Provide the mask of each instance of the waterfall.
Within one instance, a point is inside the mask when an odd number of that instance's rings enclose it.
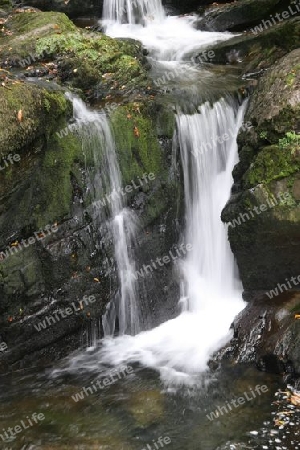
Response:
[[[161,0],[104,0],[103,15],[104,21],[109,21],[118,23],[139,24],[145,24],[150,21],[157,20],[162,20],[164,17],[164,11]]]
[[[177,317],[167,321],[152,330],[143,331],[134,336],[127,335],[104,339],[96,357],[89,358],[82,353],[72,360],[72,367],[99,368],[99,363],[116,365],[137,362],[159,371],[163,382],[192,384],[199,382],[199,373],[207,371],[210,356],[231,338],[233,332],[229,330],[234,317],[244,306],[241,287],[227,237],[227,230],[220,220],[221,212],[229,197],[232,183],[232,170],[237,161],[238,149],[236,140],[245,110],[245,102],[241,107],[234,98],[216,100],[212,106],[208,101],[195,109],[182,89],[183,111],[176,114],[176,131],[173,142],[179,146],[184,180],[185,208],[185,229],[182,240],[193,248],[179,265],[181,294],[178,300],[181,311]],[[193,26],[193,19],[186,17],[166,17],[161,21],[147,22],[144,27],[136,24],[137,17],[145,17],[145,5],[158,8],[158,1],[140,1],[138,6],[133,1],[105,1],[105,17],[114,21],[107,28],[107,33],[114,37],[131,37],[142,41],[149,51],[151,61],[161,65],[161,71],[172,71],[180,66],[182,69],[175,84],[180,92],[181,83],[194,87],[195,83],[188,78],[192,71],[195,82],[208,72],[200,66],[190,67],[185,60],[188,55],[217,41],[229,39],[230,33],[211,33],[198,31]],[[213,79],[211,74],[207,84],[195,86],[196,93],[200,92],[202,98],[210,99],[209,81]],[[180,107],[177,103],[175,108],[178,112]]]
[[[185,280],[184,297],[188,299],[187,309],[194,312],[201,311],[211,315],[211,323],[218,323],[219,315],[226,316],[229,309],[232,319],[231,301],[241,294],[241,284],[236,278],[236,270],[233,256],[230,249],[227,237],[227,231],[220,219],[221,212],[229,197],[232,184],[232,170],[237,161],[237,154],[236,135],[242,123],[244,107],[240,108],[237,114],[237,105],[231,104],[222,99],[211,107],[207,102],[199,107],[199,113],[191,115],[180,114],[177,118],[177,124],[184,178],[184,184],[186,211],[186,242],[192,242],[194,246],[182,266]]]
[[[80,99],[73,98],[74,117],[78,126],[78,131],[83,143],[83,151],[87,154],[91,151],[96,171],[93,178],[94,199],[93,208],[93,213],[98,225],[106,219],[104,212],[106,206],[109,210],[108,227],[111,233],[114,246],[114,251],[119,283],[119,287],[116,297],[107,307],[107,311],[103,318],[103,327],[106,335],[112,335],[115,330],[116,321],[118,321],[119,334],[136,334],[139,330],[139,318],[136,295],[135,263],[131,249],[135,239],[137,220],[133,212],[125,207],[123,197],[121,193],[122,187],[121,176],[116,152],[114,139],[111,130],[108,117],[104,114],[100,114],[95,111],[90,111]]]
[[[237,278],[234,261],[227,238],[227,230],[220,220],[221,211],[229,197],[232,183],[232,170],[237,160],[237,134],[243,119],[245,103],[240,107],[232,99],[228,102],[222,99],[211,106],[207,103],[201,106],[198,113],[189,115],[177,114],[177,138],[179,143],[183,169],[186,213],[186,226],[184,241],[192,244],[192,250],[185,260],[181,261],[182,275],[182,295],[179,301],[183,311],[176,318],[168,321],[151,330],[142,332],[135,336],[123,336],[112,339],[104,339],[98,358],[87,359],[81,354],[73,360],[72,365],[95,369],[99,362],[116,365],[138,361],[148,367],[158,370],[163,381],[174,384],[193,384],[199,382],[199,373],[206,371],[210,355],[228,341],[233,334],[229,329],[234,316],[244,307],[240,282]]]

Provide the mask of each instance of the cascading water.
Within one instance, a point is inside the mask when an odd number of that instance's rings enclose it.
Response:
[[[163,19],[165,15],[162,5],[160,0],[105,0],[104,4],[103,15],[103,19],[108,21],[120,23],[137,24],[144,24],[150,21],[158,18]]]
[[[232,170],[237,160],[237,134],[242,122],[244,106],[239,107],[236,101],[221,99],[211,106],[207,102],[190,114],[178,113],[176,117],[177,123],[177,140],[179,144],[183,169],[186,211],[186,221],[185,242],[192,245],[192,250],[185,261],[181,262],[182,276],[182,295],[180,301],[182,312],[177,318],[170,320],[151,330],[142,332],[135,336],[125,336],[104,339],[102,346],[99,350],[98,359],[86,358],[83,353],[72,360],[72,367],[96,368],[100,362],[115,365],[137,361],[144,365],[158,370],[165,381],[179,383],[194,383],[199,373],[205,371],[211,354],[230,338],[229,327],[234,317],[244,306],[241,295],[241,286],[236,278],[234,262],[227,238],[227,231],[220,218],[221,211],[229,197],[232,180]],[[108,28],[109,33],[139,39],[147,46],[152,32],[150,49],[152,58],[164,63],[160,58],[178,59],[180,64],[192,48],[201,47],[220,39],[220,33],[204,33],[193,29],[190,22],[176,18],[176,24],[188,30],[186,43],[176,27],[166,18],[163,23],[143,26],[116,23]],[[201,67],[193,67],[195,77],[201,77]],[[230,36],[223,34],[221,39],[226,39]]]
[[[215,103],[213,108],[207,103],[202,105],[199,109],[199,113],[191,115],[180,114],[177,118],[178,133],[184,177],[185,188],[186,220],[186,240],[193,243],[193,247],[183,265],[183,269],[187,287],[186,295],[189,300],[188,310],[196,312],[202,310],[212,313],[212,319],[209,323],[218,323],[220,315],[224,317],[232,299],[234,302],[240,294],[241,286],[236,279],[236,270],[233,256],[229,247],[226,230],[220,219],[221,212],[230,195],[232,180],[231,172],[237,161],[237,148],[235,140],[239,129],[242,123],[243,107],[237,112],[236,105],[231,105],[222,99]]]
[[[139,330],[139,317],[136,296],[135,264],[131,249],[136,233],[137,219],[132,211],[124,207],[123,195],[121,195],[121,176],[115,149],[115,142],[110,128],[109,119],[103,114],[88,110],[84,103],[79,98],[73,98],[74,116],[78,124],[78,129],[83,141],[83,150],[87,153],[89,149],[93,155],[96,171],[93,183],[95,203],[93,203],[94,215],[100,224],[106,219],[103,213],[103,201],[110,211],[109,226],[112,233],[119,284],[119,289],[115,299],[108,305],[106,313],[103,318],[103,326],[105,335],[112,335],[115,330],[116,319],[118,320],[119,334],[136,334]]]

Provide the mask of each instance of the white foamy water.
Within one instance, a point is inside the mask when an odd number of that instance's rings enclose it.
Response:
[[[162,20],[152,20],[147,22],[147,26],[106,22],[104,21],[107,27],[106,32],[110,37],[123,37],[132,38],[141,41],[148,50],[150,54],[155,60],[164,61],[180,61],[185,57],[194,51],[201,51],[210,44],[219,41],[223,41],[232,37],[231,33],[205,32],[196,30],[193,26],[195,18],[191,16],[181,17],[171,16],[173,17],[167,17]]]
[[[186,216],[186,229],[184,235],[184,241],[192,244],[192,250],[181,263],[182,279],[181,288],[182,292],[181,299],[177,299],[183,311],[177,318],[170,320],[151,330],[142,332],[134,336],[123,336],[103,339],[102,347],[92,357],[82,353],[71,361],[71,368],[96,369],[103,364],[117,365],[138,362],[159,371],[162,379],[168,383],[193,383],[200,373],[206,370],[210,355],[228,341],[232,334],[229,329],[234,317],[244,306],[233,257],[228,243],[226,227],[221,223],[220,214],[230,195],[230,189],[233,181],[231,173],[237,160],[237,148],[236,137],[242,122],[245,106],[239,107],[222,99],[211,106],[207,103],[201,106],[194,115],[178,114],[177,119],[177,137],[180,147],[184,181]],[[210,33],[198,31],[193,28],[193,17],[162,17],[160,13],[150,19],[146,13],[142,18],[140,12],[128,24],[122,24],[123,17],[112,23],[112,14],[106,16],[107,34],[116,37],[129,37],[141,40],[148,49],[152,59],[167,66],[172,66],[171,60],[183,65],[183,59],[193,50],[205,47],[213,42],[228,39],[231,35],[224,33]],[[201,76],[201,68],[193,67],[192,77]],[[227,133],[229,137],[221,143],[216,139]],[[153,6],[156,2],[150,0],[141,3]],[[110,0],[106,0],[104,11],[108,11]],[[129,0],[121,5],[133,3]]]

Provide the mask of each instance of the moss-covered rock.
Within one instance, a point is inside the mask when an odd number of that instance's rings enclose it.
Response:
[[[27,65],[34,62],[32,56],[36,55],[36,46],[39,39],[46,36],[49,37],[58,34],[64,34],[70,32],[74,32],[76,29],[75,25],[69,20],[65,14],[52,12],[27,12],[26,11],[14,14],[10,16],[3,29],[2,36],[0,34],[0,57],[3,61],[8,60],[15,63],[15,65],[20,66],[20,61],[27,58],[31,58]],[[46,60],[47,55],[44,56]]]
[[[24,151],[39,138],[44,136],[49,137],[60,122],[65,123],[66,118],[71,115],[72,110],[70,102],[66,99],[63,92],[58,90],[51,91],[37,87],[36,85],[22,83],[17,82],[9,82],[0,87],[0,99],[2,107],[0,113],[1,126],[0,133],[0,151],[2,156],[6,156],[10,152],[20,152]]]
[[[151,88],[152,84],[147,74],[146,60],[140,43],[130,39],[113,39],[101,33],[77,29],[71,21],[63,13],[44,12],[28,12],[23,12],[10,16],[4,27],[3,35],[0,39],[0,58],[2,58],[2,67],[8,68],[13,66],[26,72],[27,66],[34,66],[44,62],[55,61],[57,81],[66,84],[70,87],[83,90],[87,96],[102,99],[128,95],[132,98],[142,94],[151,94]]]
[[[222,213],[222,219],[229,224],[229,240],[235,254],[246,291],[269,289],[286,278],[297,275],[300,263],[300,206],[299,202],[300,140],[300,73],[299,69],[300,51],[295,50],[283,58],[259,80],[258,86],[250,100],[244,121],[252,123],[252,129],[241,132],[238,139],[240,161],[234,171],[235,183],[234,194]],[[278,195],[286,195],[285,201],[279,201]]]
[[[59,71],[61,80],[68,83],[73,86],[87,91],[93,89],[98,90],[98,97],[103,98],[107,95],[125,95],[126,92],[140,92],[147,89],[150,82],[143,64],[143,57],[141,44],[132,40],[116,40],[99,33],[89,33],[77,30],[75,33],[70,33],[62,35],[51,36],[46,38],[40,39],[36,47],[36,51],[38,55],[47,54],[54,58],[60,54]]]
[[[111,116],[113,128],[116,140],[116,144],[118,151],[118,155],[124,183],[129,184],[131,179],[136,179],[146,173],[162,173],[162,156],[161,151],[155,131],[153,122],[149,113],[142,103],[136,102],[117,109]]]

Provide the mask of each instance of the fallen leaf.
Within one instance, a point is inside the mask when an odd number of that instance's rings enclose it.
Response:
[[[100,282],[101,281],[97,278],[92,279],[96,282]]]
[[[135,126],[134,129],[134,133],[135,137],[138,137],[139,139],[140,135],[138,128]]]
[[[23,120],[23,111],[21,110],[19,110],[17,114],[17,118],[19,122],[22,122]]]
[[[296,406],[300,406],[300,395],[299,395],[293,394],[295,395],[292,395],[290,400],[293,405]]]

